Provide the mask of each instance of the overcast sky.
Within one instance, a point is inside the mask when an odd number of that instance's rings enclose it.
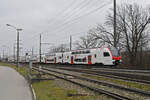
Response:
[[[39,34],[42,33],[42,41],[48,43],[54,43],[54,45],[57,45],[63,43],[68,43],[69,41],[69,36],[73,34],[73,41],[75,41],[79,39],[79,37],[85,35],[88,30],[93,27],[98,23],[103,23],[105,19],[106,14],[109,10],[109,9],[113,7],[113,0],[0,0],[0,54],[2,54],[2,51],[5,50],[5,53],[12,54],[13,48],[13,44],[15,43],[16,39],[16,30],[11,27],[6,26],[6,24],[10,24],[22,29],[24,30],[20,32],[20,40],[23,53],[27,51],[27,50],[31,50],[32,47],[34,47],[35,52],[38,52],[39,46]],[[118,5],[124,2],[127,3],[135,3],[135,2],[145,7],[149,5],[150,4],[150,0],[117,0]],[[43,45],[43,50],[46,51],[50,46],[46,45]],[[102,8],[98,10],[94,10],[98,8]]]

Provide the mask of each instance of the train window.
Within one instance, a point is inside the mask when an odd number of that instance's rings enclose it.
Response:
[[[67,56],[67,59],[69,59],[69,56]]]
[[[86,57],[82,59],[76,59],[73,61],[80,62],[86,62],[87,61]]]
[[[87,52],[83,51],[82,50],[82,54],[85,54]]]
[[[47,61],[54,61],[54,59],[47,59]]]
[[[72,54],[76,54],[76,52],[72,52]]]
[[[87,58],[86,60],[86,57],[82,59],[84,63],[85,61],[86,63]]]
[[[105,52],[103,53],[104,57],[106,57],[110,56],[109,52]]]
[[[88,51],[87,49],[86,53],[90,53],[89,49]]]
[[[95,53],[94,57],[96,58],[97,56]]]
[[[120,56],[118,51],[115,47],[111,47],[109,48],[112,54],[112,56]]]
[[[82,54],[82,51],[79,51],[78,54]]]
[[[88,50],[84,51],[80,51],[72,52],[72,54],[86,54],[91,52]]]

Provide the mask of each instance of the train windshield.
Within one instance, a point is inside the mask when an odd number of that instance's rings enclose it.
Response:
[[[115,47],[111,47],[109,48],[112,54],[112,56],[116,56],[116,57],[120,56],[118,51]]]

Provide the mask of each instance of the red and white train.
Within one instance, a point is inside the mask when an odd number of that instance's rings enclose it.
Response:
[[[60,64],[86,64],[90,65],[94,64],[109,65],[117,65],[119,64],[121,60],[121,56],[119,54],[117,49],[113,47],[105,47],[101,48],[87,49],[86,49],[70,51],[69,52],[53,53],[50,54],[45,56],[42,56],[42,61],[43,63]]]

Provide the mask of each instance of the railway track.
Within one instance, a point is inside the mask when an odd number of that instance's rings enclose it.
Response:
[[[112,93],[108,91],[103,90],[98,88],[95,88],[84,84],[78,83],[80,82],[73,81],[70,79],[65,78],[59,75],[53,73],[49,70],[44,69],[40,70],[40,71],[56,77],[56,78],[63,79],[64,80],[72,83],[80,86],[84,88],[86,88],[96,93],[103,94],[104,94],[115,99],[120,100],[133,100],[133,99],[123,96],[122,96],[118,94]],[[38,69],[35,68],[33,69],[39,71]]]
[[[92,68],[92,70],[99,70],[110,71],[123,72],[137,73],[142,74],[150,74],[150,70],[135,70],[123,69],[119,69],[105,68]]]
[[[90,69],[101,70],[105,70],[109,71],[107,70],[111,71],[126,72],[141,73],[146,73],[150,74],[150,69],[136,69],[124,68],[113,66],[107,66],[93,65],[77,65],[63,64],[40,64],[43,66],[53,66],[58,67],[56,66],[61,67],[68,67],[75,68]]]
[[[110,71],[104,70],[97,70],[93,69],[95,70],[89,69],[76,68],[66,67],[51,67],[54,68],[61,69],[70,71],[79,72],[87,74],[102,76],[112,78],[126,80],[130,81],[143,83],[148,84],[150,84],[150,77],[149,79],[150,75],[150,74],[140,73],[141,74],[137,73],[123,72]]]
[[[81,65],[63,65],[59,64],[53,65],[55,64],[50,64],[48,65],[41,65],[44,66],[48,67],[50,66],[58,68],[72,69],[76,70],[80,69],[78,70],[92,71],[97,73],[101,73],[109,75],[110,73],[110,75],[119,76],[125,77],[125,76],[129,75],[128,77],[135,78],[136,76],[136,79],[140,79],[142,75],[142,79],[145,80],[149,80],[150,82],[150,70],[135,70],[131,69],[133,70],[127,69],[120,69],[111,67],[109,68],[102,68],[104,67],[100,68],[96,68],[92,65],[93,66]],[[126,75],[124,76],[122,75]],[[88,67],[85,67],[86,66]]]
[[[106,91],[98,88],[93,88],[84,84],[79,83],[65,78],[59,76],[64,75],[71,76],[76,78],[82,80],[94,83],[101,85],[103,85],[116,88],[119,89],[127,91],[139,93],[143,95],[149,96],[150,94],[150,93],[145,91],[134,89],[128,88],[121,86],[105,82],[100,81],[87,78],[76,75],[74,75],[58,71],[47,68],[42,68],[42,71],[49,73],[50,72],[61,74],[62,75],[57,76],[56,74],[55,77],[63,79],[69,81],[73,83],[81,86],[84,87],[88,88],[88,89],[98,93],[102,93],[112,97],[118,100],[134,100],[128,97],[122,96],[118,94],[109,92],[110,91]]]
[[[106,66],[108,67],[104,66],[100,66],[96,65],[98,66],[92,65],[88,66],[90,65],[76,65],[62,64],[35,64],[33,65],[37,65],[40,66],[38,65],[45,66],[51,66],[63,68],[74,68],[85,69],[89,69],[95,71],[93,70],[98,71],[107,71],[122,72],[134,73],[139,74],[149,74],[150,76],[150,69],[140,69],[142,70],[133,69],[121,68],[123,69],[113,66]],[[27,62],[26,64],[28,64]]]
[[[52,64],[48,64],[50,65],[43,65],[41,66],[54,68],[67,70],[77,72],[81,72],[87,74],[93,75],[102,76],[110,78],[119,79],[127,81],[140,82],[138,83],[150,84],[150,77],[149,79],[150,75],[149,70],[134,70],[124,69],[126,70],[118,69],[103,68],[89,69],[85,68],[81,68],[77,67],[78,68],[73,67],[75,68],[71,67],[61,67],[65,65],[62,65],[60,66]]]

